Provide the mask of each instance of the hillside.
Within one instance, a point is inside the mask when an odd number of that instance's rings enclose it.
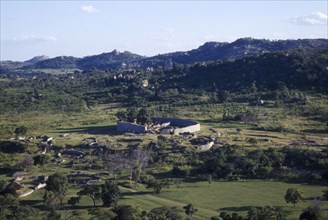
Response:
[[[27,63],[34,64],[45,60],[49,59],[49,57],[44,55],[40,55],[42,56],[36,56],[31,59],[30,59],[24,62]]]
[[[292,51],[269,53],[256,57],[247,57],[231,62],[219,62],[203,65],[196,65],[191,68],[188,74],[184,75],[179,81],[174,82],[185,87],[204,90],[214,89],[234,91],[249,91],[252,87],[256,86],[258,90],[275,90],[285,86],[292,89],[306,90],[310,91],[323,92],[327,93],[328,77],[328,50],[299,50]]]
[[[108,69],[122,69],[130,67],[136,67],[136,63],[143,58],[142,56],[125,51],[126,52],[120,52],[116,50],[113,51],[109,53],[107,53],[99,54],[101,55],[88,56],[78,60],[77,63],[77,67],[80,69],[86,70],[94,68],[103,70]]]
[[[214,102],[221,102],[225,100],[226,93],[235,93],[247,97],[246,100],[254,101],[255,96],[249,94],[258,94],[258,98],[264,97],[278,99],[282,97],[290,99],[303,100],[304,96],[300,97],[296,91],[307,93],[314,93],[327,94],[328,74],[328,50],[294,50],[284,52],[268,53],[255,57],[247,57],[233,61],[221,61],[173,67],[173,69],[135,72],[125,71],[105,71],[95,70],[58,75],[44,74],[34,75],[22,73],[4,74],[1,81],[1,86],[3,94],[0,98],[0,111],[31,109],[35,108],[53,110],[62,110],[54,106],[66,106],[65,108],[75,110],[81,109],[84,102],[88,106],[101,103],[110,103],[114,102],[134,104],[142,102],[157,101],[192,103],[196,95],[202,94],[207,96],[205,101]],[[40,92],[44,96],[33,102],[38,105],[30,105],[31,99],[35,100]],[[66,66],[74,67],[74,58],[70,58],[71,63],[68,62]],[[47,61],[38,62],[39,66]],[[148,84],[144,86],[145,79]]]

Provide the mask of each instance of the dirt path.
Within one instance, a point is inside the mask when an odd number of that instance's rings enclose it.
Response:
[[[165,202],[170,203],[174,206],[182,207],[187,205],[188,204],[184,203],[168,199],[159,197],[157,196],[151,195],[145,194],[147,195],[142,195],[144,196],[152,199],[156,201],[161,201]],[[218,216],[219,214],[219,212],[204,208],[200,208],[199,206],[196,207],[199,211],[207,213],[214,216]],[[124,189],[128,191],[137,193],[139,191],[132,189],[120,186],[120,188]]]

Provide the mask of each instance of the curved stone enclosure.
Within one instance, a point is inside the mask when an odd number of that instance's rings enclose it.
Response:
[[[169,125],[173,127],[173,129],[172,133],[176,135],[178,135],[182,133],[193,133],[200,130],[200,124],[197,122],[188,119],[170,118],[156,117],[154,118],[153,119],[153,124],[157,124],[164,125],[164,124]],[[117,121],[117,130],[120,132],[145,133],[146,133],[148,129],[147,126],[137,124],[133,123],[119,121],[118,123]]]
[[[162,124],[169,123],[171,127],[172,126],[175,127],[173,131],[173,133],[176,135],[180,135],[178,134],[189,132],[189,133],[193,133],[200,130],[200,124],[197,122],[187,119],[172,118],[168,118],[156,117],[157,118],[153,118],[153,123],[156,124]]]

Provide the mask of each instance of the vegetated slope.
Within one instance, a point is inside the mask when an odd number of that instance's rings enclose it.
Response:
[[[181,87],[194,88],[205,90],[217,89],[222,90],[248,92],[254,85],[260,90],[274,90],[286,86],[292,89],[309,90],[328,93],[328,50],[298,50],[296,51],[290,51],[264,54],[258,57],[250,57],[244,58],[231,62],[219,62],[202,65],[195,65],[190,69],[188,73],[175,82]]]
[[[79,59],[71,56],[59,56],[61,57],[56,57],[52,59],[49,59],[38,62],[33,65],[28,67],[29,68],[41,69],[46,68],[60,69],[64,69],[77,68],[77,66],[76,64]]]
[[[136,65],[137,61],[141,60],[143,57],[139,55],[131,53],[126,51],[122,53],[116,50],[113,51],[109,53],[107,53],[99,54],[101,55],[88,56],[78,60],[77,63],[77,67],[81,69],[90,69],[94,68],[103,70],[108,69],[118,69],[122,68],[133,67]]]
[[[0,73],[8,72],[8,71],[12,70],[19,69],[28,65],[29,65],[28,63],[15,61],[0,61]]]
[[[35,63],[43,61],[49,59],[49,57],[44,55],[40,55],[42,56],[36,56],[29,60],[23,62],[27,63],[34,64],[35,64]]]
[[[34,57],[31,59],[23,62],[7,61],[0,61],[0,73],[7,72],[11,70],[19,69],[22,68],[33,65],[34,64],[38,62],[43,61],[47,59],[49,59],[49,57],[42,55],[44,56],[38,56]]]

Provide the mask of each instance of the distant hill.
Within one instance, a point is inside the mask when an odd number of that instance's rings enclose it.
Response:
[[[29,68],[42,69],[46,68],[47,69],[51,68],[54,69],[66,69],[77,68],[77,61],[80,59],[70,56],[59,56],[61,57],[57,57],[50,59],[45,60],[38,62],[33,65],[28,67]]]
[[[113,51],[109,53],[107,53],[99,54],[101,55],[88,56],[78,60],[77,63],[77,67],[81,69],[90,69],[94,68],[99,69],[116,69],[132,67],[137,67],[137,65],[138,61],[139,61],[145,57],[125,51],[126,52],[120,52],[116,50]]]
[[[313,39],[291,40],[282,40],[274,41],[257,39],[249,38],[242,38],[230,43],[208,42],[196,49],[189,51],[183,52],[179,52],[171,53],[160,55],[147,59],[147,62],[154,64],[159,61],[163,61],[181,64],[189,64],[195,62],[211,61],[226,60],[230,59],[231,60],[243,58],[243,57],[256,56],[266,53],[280,51],[292,50],[299,49],[312,49],[316,48],[327,49],[328,47],[328,39]]]
[[[29,60],[25,61],[25,63],[29,63],[34,64],[38,62],[43,61],[49,59],[49,57],[44,55],[40,56],[36,56]]]
[[[165,68],[170,68],[175,64],[191,64],[197,62],[202,62],[226,60],[232,61],[238,59],[246,57],[258,56],[267,53],[299,49],[328,49],[328,39],[310,39],[288,40],[276,40],[274,41],[262,39],[242,38],[230,43],[208,42],[198,48],[189,51],[169,53],[151,57],[147,57],[131,53],[132,52],[120,52],[116,50],[109,53],[105,53],[97,55],[87,56],[83,58],[79,58],[68,56],[63,56],[47,59],[48,57],[42,56],[33,58],[25,62],[1,61],[1,69],[5,69],[10,70],[22,68],[29,69],[62,69],[75,68],[83,70],[96,69],[104,70],[109,69],[117,70],[131,68],[143,68],[161,66]]]

